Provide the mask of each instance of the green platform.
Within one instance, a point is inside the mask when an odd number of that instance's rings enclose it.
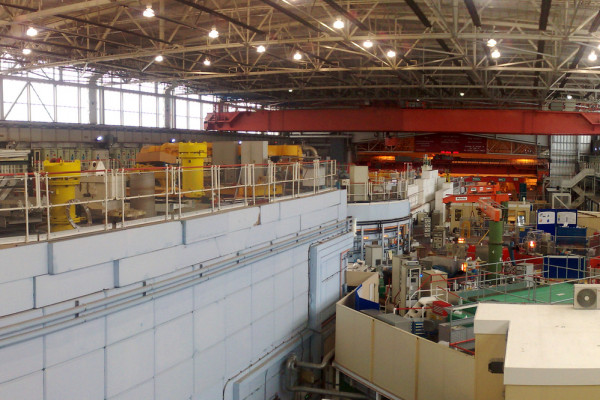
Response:
[[[509,303],[555,303],[559,302],[564,303],[568,303],[572,302],[573,296],[573,284],[569,283],[560,283],[549,286],[540,286],[536,287],[535,291],[532,289],[526,289],[504,294],[492,295],[477,299],[480,301],[495,301]],[[535,292],[535,301],[533,297]]]

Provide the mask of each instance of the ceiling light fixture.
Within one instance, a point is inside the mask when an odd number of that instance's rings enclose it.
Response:
[[[148,4],[143,12],[143,16],[147,18],[151,18],[155,16],[155,13],[153,9],[151,4]]]
[[[263,45],[259,45],[257,48],[257,52],[260,53],[264,53],[266,51],[266,47]]]
[[[298,61],[302,59],[302,54],[298,51],[297,50],[293,56],[293,59]]]
[[[336,29],[343,29],[345,25],[341,18],[337,18],[333,24],[333,27]]]
[[[32,50],[28,48],[24,48],[22,51],[23,54],[26,55],[27,55],[31,54]]]
[[[570,94],[565,97],[569,100],[571,100],[573,98],[572,95],[570,95]]]
[[[29,27],[26,32],[26,35],[32,37],[37,36],[38,32],[38,30],[33,27]]]
[[[464,97],[465,93],[463,92],[461,92],[459,93],[461,97]]]
[[[487,46],[490,47],[495,47],[497,43],[497,41],[495,39],[491,38],[487,41]]]
[[[164,57],[163,56],[159,54],[159,55],[156,56],[154,60],[157,62],[159,62],[159,63],[163,61],[164,59]]]
[[[596,53],[594,52],[596,51],[591,51],[589,55],[588,56],[588,60],[591,61],[596,61],[597,59],[598,58]]]
[[[494,59],[496,59],[500,57],[501,55],[500,51],[498,49],[494,49],[491,54],[491,57]]]
[[[396,52],[393,50],[388,50],[387,54],[386,52],[387,57],[392,58],[396,56]]]
[[[209,33],[208,35],[209,37],[214,39],[219,37],[219,33],[216,28],[217,27],[213,27]]]
[[[204,65],[206,66],[210,66],[211,64],[211,62],[209,58],[206,58],[203,62]]]
[[[373,42],[369,40],[367,40],[363,42],[363,46],[366,48],[372,48],[373,46]]]

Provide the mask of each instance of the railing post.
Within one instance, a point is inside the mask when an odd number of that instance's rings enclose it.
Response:
[[[244,205],[248,207],[248,190],[247,192],[248,186],[248,166],[246,165],[241,165],[240,168],[240,177],[244,176],[243,177],[244,191]]]
[[[29,210],[28,189],[28,175],[26,171],[24,174],[24,190],[25,212],[25,216],[26,230],[25,241],[29,243]]]
[[[215,194],[215,189],[217,186],[217,180],[215,170],[216,166],[215,165],[211,165],[211,211],[214,212],[215,210],[215,203],[216,199]]]
[[[256,203],[256,191],[255,172],[255,164],[250,164],[250,181],[252,185],[252,205],[255,205]]]
[[[166,165],[165,172],[166,183],[165,190],[165,220],[169,220],[169,175],[170,167]]]
[[[217,165],[215,170],[217,182],[217,195],[218,207],[219,211],[221,209],[220,192],[221,186],[221,182],[220,165]]]
[[[292,167],[292,196],[293,198],[296,197],[296,189],[298,170],[299,163],[297,162],[295,162]]]
[[[51,239],[50,238],[51,228],[51,224],[50,220],[51,216],[50,215],[51,211],[50,206],[50,199],[49,184],[49,180],[48,175],[49,174],[45,173],[46,195],[47,215],[47,240]]]
[[[42,206],[41,193],[41,184],[40,173],[38,172],[34,172],[35,187],[36,197],[36,201],[35,208],[41,208]]]
[[[317,160],[313,160],[313,193],[315,193],[317,192],[316,187],[317,189],[317,176],[320,172],[319,167],[319,161]]]
[[[179,165],[176,170],[178,179],[177,180],[178,201],[179,213],[179,217],[181,220],[182,216],[182,195],[181,190],[182,192],[181,185],[181,168]],[[212,181],[212,175],[211,177],[211,183]]]
[[[122,224],[122,228],[124,227],[125,219],[125,208],[126,188],[126,179],[125,174],[123,169],[120,169],[120,173],[122,177],[121,182],[123,183],[121,184],[122,188],[121,204],[122,210],[121,208],[122,215],[121,220]]]
[[[104,227],[105,231],[108,230],[108,173],[110,172],[112,178],[112,182],[111,189],[113,197],[116,197],[117,190],[116,189],[116,180],[113,168],[109,171],[105,171],[104,176],[104,184],[105,188],[104,193]]]

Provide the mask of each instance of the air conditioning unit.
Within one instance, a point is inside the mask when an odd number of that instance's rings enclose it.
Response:
[[[596,284],[574,284],[574,297],[573,301],[575,309],[600,309],[600,285]]]

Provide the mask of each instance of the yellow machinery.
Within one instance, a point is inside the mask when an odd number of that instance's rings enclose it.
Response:
[[[43,165],[45,170],[49,175],[48,183],[50,194],[50,204],[65,204],[60,206],[51,208],[50,213],[51,231],[61,231],[74,229],[81,220],[76,214],[75,208],[69,204],[75,200],[75,193],[76,187],[80,182],[80,175],[81,168],[80,161],[68,162],[61,161],[57,162],[53,162],[45,160]]]
[[[201,143],[179,143],[179,157],[181,161],[182,168],[183,166],[181,188],[183,192],[195,191],[192,193],[185,193],[184,197],[200,197],[204,196],[203,188],[204,190],[204,162],[207,157],[207,145],[206,141]]]
[[[298,145],[268,145],[268,157],[281,157],[282,159],[286,159],[296,161],[302,160],[303,154],[302,147]]]

